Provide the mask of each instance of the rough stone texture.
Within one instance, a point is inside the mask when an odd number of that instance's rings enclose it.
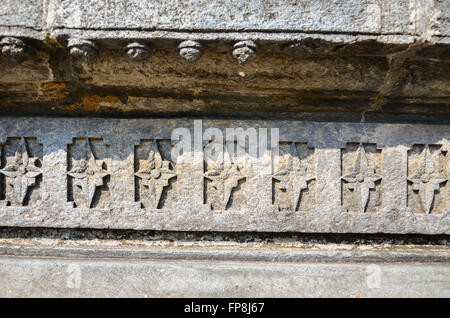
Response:
[[[0,115],[0,148],[0,296],[221,296],[237,297],[274,296],[330,296],[449,297],[449,254],[447,246],[450,232],[450,5],[448,0],[323,0],[311,1],[239,0],[197,1],[81,0],[4,0],[0,8]],[[194,120],[176,119],[185,116],[217,119],[203,121],[203,127],[280,128],[279,157],[269,174],[266,161],[250,153],[221,165],[215,161],[202,162],[203,155],[218,145],[215,140],[193,141],[200,147],[182,163],[171,160],[171,130],[178,127],[194,128]],[[24,115],[57,116],[161,117],[156,119],[23,118]],[[324,246],[308,246],[319,238]],[[417,239],[429,246],[411,246]],[[335,246],[332,235],[343,237]],[[373,278],[379,278],[380,286],[373,286]]]
[[[435,0],[427,3],[424,8],[427,12],[428,18],[423,19],[421,23],[424,27],[429,37],[431,37],[437,42],[449,43],[448,37],[450,36],[450,6],[447,0]]]
[[[44,7],[45,1],[41,0],[29,0],[25,1],[9,0],[3,0],[0,9],[0,36],[10,36],[29,37],[39,39],[45,39],[45,32],[44,30],[46,18],[45,5]]]
[[[275,236],[269,233],[262,235],[255,233],[162,233],[142,231],[127,231],[35,229],[0,228],[0,282],[3,287],[0,296],[43,297],[167,297],[171,296],[188,297],[402,297],[449,297],[448,270],[449,252],[447,239],[443,236],[432,241],[425,236],[407,236],[387,239],[381,235],[377,238],[352,239],[347,235],[335,242],[309,234],[303,239],[298,235]],[[51,275],[52,279],[41,279]]]
[[[376,1],[366,0],[362,1],[350,0],[327,1],[323,0],[311,2],[306,0],[298,1],[283,1],[265,0],[247,1],[243,0],[221,1],[162,1],[144,2],[136,0],[124,2],[120,0],[91,2],[87,4],[81,0],[75,1],[57,0],[51,2],[50,13],[50,26],[54,28],[99,29],[135,29],[172,30],[238,31],[243,30],[295,31],[381,33],[409,33],[409,1]],[[321,17],[327,17],[324,21]]]
[[[450,194],[448,153],[450,136],[449,126],[404,125],[400,124],[368,124],[232,120],[228,121],[203,120],[203,132],[209,127],[224,128],[280,128],[279,163],[275,163],[273,172],[264,168],[267,162],[248,153],[240,158],[231,156],[233,164],[226,168],[228,177],[217,174],[215,163],[202,164],[202,150],[186,157],[184,163],[174,162],[170,155],[172,130],[179,127],[192,129],[194,125],[201,128],[202,121],[163,119],[56,119],[2,118],[0,124],[3,147],[3,164],[0,172],[3,176],[3,204],[0,222],[2,226],[139,229],[191,231],[329,232],[334,233],[401,233],[450,234],[449,202]],[[202,149],[206,152],[211,143],[205,139]],[[160,158],[155,169],[155,155]]]
[[[10,64],[9,58],[0,56],[0,109],[3,114],[90,114],[135,116],[206,113],[212,115],[261,115],[270,116],[274,113],[291,116],[300,112],[354,112],[366,117],[377,113],[449,116],[449,78],[450,66],[448,58],[449,1],[406,0],[402,1],[270,1],[151,1],[66,1],[56,0],[23,2],[9,0],[0,10],[0,37],[17,36],[25,42],[36,59],[26,67]],[[240,65],[232,58],[233,46],[242,41],[253,41],[259,48],[251,63]],[[129,59],[123,47],[137,40],[152,46],[154,54],[144,62]],[[86,63],[70,56],[69,50],[76,56],[95,56],[77,47],[66,48],[75,41],[81,43],[88,40],[99,50],[99,56]],[[183,49],[182,55],[195,64],[186,64],[178,54],[178,44],[188,40],[201,44],[203,50]],[[30,84],[30,74],[38,78]]]
[[[151,2],[114,0],[91,1],[43,0],[23,1],[7,0],[0,10],[2,32],[12,32],[16,29],[23,30],[21,36],[36,37],[38,33],[70,34],[70,30],[85,32],[96,31],[99,37],[124,35],[133,30],[145,31],[156,36],[164,35],[171,37],[170,33],[190,32],[194,30],[201,33],[200,38],[207,38],[209,32],[224,33],[236,32],[234,36],[243,31],[257,33],[263,37],[270,36],[267,32],[276,33],[275,37],[283,38],[283,32],[334,33],[386,35],[393,35],[398,38],[408,39],[409,35],[420,36],[432,29],[437,36],[447,35],[445,30],[448,16],[448,4],[443,0],[430,1],[416,0],[388,1],[357,0],[333,1],[288,1],[280,2],[272,0],[245,1],[241,0],[201,1],[155,1]]]
[[[253,39],[294,39],[296,35],[287,35],[288,32],[326,34],[354,34],[384,36],[393,36],[384,39],[393,42],[412,41],[416,36],[438,42],[447,36],[448,5],[444,0],[428,1],[421,0],[383,1],[364,0],[326,1],[289,1],[259,0],[250,2],[241,0],[201,1],[155,1],[151,2],[114,0],[90,1],[44,0],[22,1],[8,0],[0,10],[0,28],[2,35],[21,36],[41,39],[48,36],[85,36],[97,38],[131,38],[135,37],[160,38],[178,38],[183,35],[187,36],[194,30],[198,39],[213,39],[224,38],[245,40],[244,35]]]
[[[139,116],[153,114],[199,114],[224,115],[277,114],[291,117],[306,112],[352,112],[369,118],[371,114],[439,114],[442,119],[449,116],[449,79],[450,65],[445,57],[447,49],[437,50],[418,47],[389,56],[355,52],[348,48],[341,53],[328,54],[308,53],[303,46],[297,46],[289,49],[290,54],[274,53],[262,50],[249,64],[239,65],[228,51],[213,52],[206,50],[200,60],[195,64],[186,63],[176,52],[156,48],[150,58],[144,62],[133,62],[123,51],[124,43],[118,50],[102,50],[99,56],[88,63],[71,59],[67,50],[58,50],[51,53],[39,51],[35,60],[16,65],[7,56],[0,56],[2,66],[0,84],[1,111],[3,115],[18,114],[98,114],[128,116]],[[364,50],[377,47],[369,45]]]

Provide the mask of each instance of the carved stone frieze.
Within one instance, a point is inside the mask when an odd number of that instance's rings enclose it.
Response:
[[[449,126],[406,124],[342,123],[265,120],[110,119],[51,118],[4,118],[0,120],[1,150],[0,185],[0,226],[82,227],[184,231],[260,231],[265,232],[400,233],[450,234],[450,207],[449,168],[450,130]],[[238,131],[245,133],[245,138],[239,137]],[[279,142],[271,143],[277,135]]]

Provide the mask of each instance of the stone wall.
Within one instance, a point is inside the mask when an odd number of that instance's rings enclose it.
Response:
[[[128,0],[4,0],[0,8],[0,206],[0,296],[214,296],[242,297],[311,296],[449,296],[450,172],[450,4],[448,0],[284,0],[150,1]]]

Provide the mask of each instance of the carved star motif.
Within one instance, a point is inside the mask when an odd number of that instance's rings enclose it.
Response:
[[[149,189],[151,194],[153,198],[152,202],[152,206],[155,210],[158,207],[163,191],[165,187],[169,186],[169,180],[175,177],[176,173],[171,169],[171,163],[167,160],[163,160],[163,159],[158,148],[156,140],[153,143],[153,149],[150,151],[148,159],[142,163],[139,170],[134,174],[142,180],[142,184]]]
[[[431,214],[431,207],[434,200],[435,192],[440,189],[440,184],[446,182],[448,179],[441,176],[436,171],[434,165],[433,159],[430,150],[427,144],[421,155],[421,162],[419,167],[417,168],[412,177],[407,179],[412,183],[412,187],[414,191],[418,191],[424,209],[427,214]]]
[[[40,159],[36,157],[29,157],[26,145],[26,140],[22,138],[14,157],[8,157],[6,165],[0,172],[7,177],[7,183],[12,186],[20,201],[23,205],[29,187],[36,185],[36,177],[40,175],[42,172],[39,167],[36,166],[36,162]]]
[[[286,190],[290,197],[292,207],[295,211],[297,207],[300,200],[300,197],[302,190],[308,189],[308,181],[315,179],[315,177],[307,173],[306,167],[302,167],[294,142],[291,145],[291,150],[289,160],[287,166],[282,167],[280,170],[273,175],[273,178],[280,181],[280,188]]]
[[[81,188],[84,194],[85,200],[88,207],[91,207],[93,198],[97,187],[104,185],[103,179],[110,174],[108,171],[103,168],[104,160],[96,160],[91,148],[89,141],[86,138],[85,145],[84,157],[77,161],[76,160],[73,167],[68,173],[68,175],[75,179],[73,184]]]
[[[376,174],[374,167],[370,166],[368,162],[364,148],[361,144],[357,151],[357,156],[353,166],[352,171],[348,174],[341,178],[349,184],[349,189],[353,191],[357,194],[358,201],[360,206],[361,212],[365,212],[367,207],[368,202],[371,189],[375,189],[375,182],[382,179],[381,175]]]
[[[220,195],[219,197],[220,201],[220,206],[225,209],[230,199],[232,190],[238,186],[240,180],[245,179],[245,177],[240,170],[237,165],[229,160],[228,163],[223,164],[223,168],[212,169],[207,171],[205,174],[206,178],[212,181],[212,187],[217,190]]]

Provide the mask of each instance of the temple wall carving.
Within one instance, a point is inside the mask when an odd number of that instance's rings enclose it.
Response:
[[[0,226],[93,227],[100,228],[172,230],[259,231],[283,232],[288,231],[374,233],[405,233],[448,234],[450,218],[449,149],[450,131],[448,126],[437,126],[398,124],[377,124],[264,121],[216,120],[110,119],[4,118],[0,122],[2,141],[1,191],[2,199]],[[278,129],[279,144],[268,143],[256,153],[249,151],[249,138],[212,138],[207,132],[227,131],[231,127],[257,127],[254,132]],[[182,154],[182,161],[174,159],[172,153],[180,142],[201,144]],[[177,127],[188,133],[184,140],[174,139],[172,133]],[[259,140],[270,139],[267,134],[256,134]],[[213,154],[221,147],[225,150],[219,157]]]

